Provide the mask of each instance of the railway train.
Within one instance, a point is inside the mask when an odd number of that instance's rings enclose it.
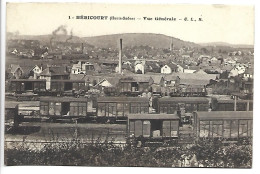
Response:
[[[205,97],[160,97],[162,98],[154,97],[116,97],[83,97],[77,98],[70,96],[63,97],[49,96],[39,98],[38,114],[40,118],[44,118],[53,121],[61,119],[77,119],[91,121],[91,120],[104,123],[107,122],[113,123],[120,122],[126,123],[128,114],[176,114],[181,118],[180,124],[191,124],[192,112],[197,111],[252,111],[253,101],[251,100],[237,100],[236,102],[233,100],[219,100],[215,98]],[[33,115],[37,112],[35,108],[34,109],[29,115]],[[21,108],[19,108],[19,115],[26,115],[21,112]],[[229,103],[226,107],[224,103]]]
[[[89,82],[84,80],[76,80],[64,79],[66,80],[53,79],[47,82],[46,79],[12,79],[8,81],[10,84],[10,88],[9,86],[10,91],[15,93],[17,98],[23,97],[27,96],[23,94],[30,92],[39,96],[72,96],[76,97],[83,96],[91,88]],[[160,90],[154,89],[149,85],[150,81],[149,80],[138,82],[138,83],[132,80],[121,79],[116,87],[103,87],[104,93],[108,96],[137,96],[143,93],[149,91],[153,93],[162,96],[166,93]],[[191,97],[192,96],[197,97],[206,96],[206,89],[201,87],[182,87],[174,92],[170,92],[167,95],[174,97],[183,96]],[[36,96],[32,96],[27,95],[28,98],[31,99]]]
[[[181,136],[180,133],[180,128],[184,123],[181,111],[171,109],[171,105],[178,103],[177,107],[188,107],[186,112],[190,112],[192,122],[188,123],[193,127],[192,136],[194,141],[206,138],[219,138],[227,140],[235,140],[252,137],[252,133],[253,111],[207,111],[206,100],[209,99],[201,98],[196,101],[189,99],[186,100],[178,98],[174,100],[158,99],[158,106],[161,106],[167,103],[167,107],[170,106],[164,111],[169,111],[168,113],[159,112],[150,113],[149,110],[153,103],[148,98],[136,97],[112,97],[88,98],[62,97],[41,97],[39,104],[39,115],[42,119],[46,119],[52,121],[57,121],[62,119],[91,121],[104,123],[105,122],[114,123],[120,121],[126,121],[127,125],[127,133],[129,141],[167,141],[179,141]],[[14,106],[6,105],[6,124],[13,122],[15,128],[23,121],[24,115],[20,114],[19,103],[18,101]],[[30,115],[28,109],[25,111]],[[191,108],[190,104],[194,104]]]

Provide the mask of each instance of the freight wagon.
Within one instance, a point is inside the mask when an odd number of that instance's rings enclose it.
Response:
[[[97,99],[97,120],[104,122],[108,121],[111,122],[122,121],[126,122],[127,120],[127,115],[131,113],[148,113],[149,111],[149,99],[144,97],[100,97],[98,98]]]
[[[31,92],[35,93],[43,91],[46,91],[46,80],[44,79],[13,79],[9,81],[10,85],[10,90],[11,92],[15,92],[17,94],[21,94],[27,92]]]
[[[194,123],[193,127],[194,129],[194,135],[197,139],[197,140],[201,138],[221,138],[229,140],[237,140],[241,138],[251,138],[253,134],[252,135],[253,123],[253,112],[249,111],[219,111],[217,112],[194,112],[193,117],[194,115]]]
[[[13,128],[16,129],[18,127],[22,120],[22,117],[19,117],[18,112],[18,104],[15,102],[10,102],[6,101],[5,104],[5,130],[7,131]]]
[[[179,135],[179,118],[177,115],[169,114],[129,114],[128,116],[127,127],[128,141],[133,143],[138,141],[142,143],[143,144],[147,142],[151,143],[152,142],[162,142],[174,140],[178,139]]]
[[[85,93],[88,89],[88,85],[86,85],[85,80],[51,80],[50,84],[50,88],[49,92],[55,94],[55,95],[64,96],[77,96],[84,95]]]
[[[21,97],[20,94],[23,95],[26,93],[30,92],[34,94],[36,94],[40,96],[74,96],[79,97],[80,95],[84,95],[86,90],[88,90],[88,86],[85,82],[84,80],[52,80],[49,82],[46,81],[46,79],[14,79],[9,81],[10,83],[10,90],[16,93],[17,97]]]
[[[194,111],[208,111],[209,107],[209,99],[205,97],[165,97],[156,99],[155,98],[154,105],[156,105],[157,111],[158,113],[175,114],[179,111],[180,111],[183,113],[191,113]]]
[[[211,102],[212,104],[212,110],[215,111],[252,111],[253,109],[253,100],[236,100],[236,101],[232,99],[218,99],[213,97]]]
[[[209,99],[205,97],[165,97],[161,98],[158,98],[154,99],[153,106],[155,106],[157,113],[164,114],[177,114],[180,118],[180,124],[190,124],[191,122],[191,113],[195,111],[208,111],[209,109]]]
[[[88,98],[84,98],[64,97],[41,97],[40,100],[40,115],[42,118],[46,118],[52,121],[55,121],[59,119],[78,119],[89,120],[93,120],[95,116],[95,110],[93,107],[93,100]]]

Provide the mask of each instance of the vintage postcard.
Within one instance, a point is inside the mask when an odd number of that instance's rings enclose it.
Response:
[[[252,168],[254,56],[254,6],[241,5],[143,4],[50,3],[21,3],[7,2],[6,7],[5,98],[4,165],[9,166],[39,165],[48,166],[92,166],[127,167],[161,167],[184,168],[188,167],[235,168]]]

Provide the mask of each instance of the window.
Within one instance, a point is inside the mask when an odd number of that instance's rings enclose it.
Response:
[[[160,113],[168,113],[167,110],[167,108],[168,110],[167,105],[161,105],[160,108]]]
[[[231,138],[237,138],[238,136],[238,120],[232,120],[231,123]]]
[[[106,116],[112,116],[112,117],[116,116],[116,103],[109,103],[108,106],[107,114],[109,114]]]
[[[141,113],[141,108],[139,103],[131,103],[131,110],[130,108],[131,113]]]
[[[56,102],[54,107],[55,109],[55,115],[56,115],[60,116],[61,114],[61,103],[60,102]]]
[[[120,116],[124,116],[124,103],[117,103],[117,115]]]
[[[209,137],[209,130],[210,122],[208,121],[200,121],[200,128],[199,137]]]
[[[211,121],[211,135],[209,136],[216,137],[222,137],[223,126],[223,122],[221,121]]]
[[[48,115],[48,110],[49,106],[48,102],[40,102],[40,114],[46,116]]]
[[[248,135],[248,126],[249,128],[248,124],[248,120],[239,120],[239,137],[247,137]]]
[[[98,103],[98,115],[96,116],[106,116],[106,111],[105,113],[106,109],[106,104],[104,103]]]
[[[151,125],[150,121],[143,121],[143,136],[146,137],[150,137]]]
[[[169,121],[163,121],[163,136],[166,137],[170,137],[171,133],[171,122]]]
[[[135,137],[138,137],[142,135],[142,130],[143,129],[142,125],[143,127],[142,122],[141,120],[137,120],[136,122],[135,120]]]
[[[130,135],[133,135],[135,132],[135,121],[130,121],[129,127],[129,131]]]

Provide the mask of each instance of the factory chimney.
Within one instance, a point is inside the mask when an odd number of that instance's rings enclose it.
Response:
[[[82,50],[82,54],[84,54],[84,50],[83,52],[84,48],[83,42],[81,46]]]
[[[122,40],[120,37],[119,44],[119,58],[118,71],[120,75],[122,72]]]

